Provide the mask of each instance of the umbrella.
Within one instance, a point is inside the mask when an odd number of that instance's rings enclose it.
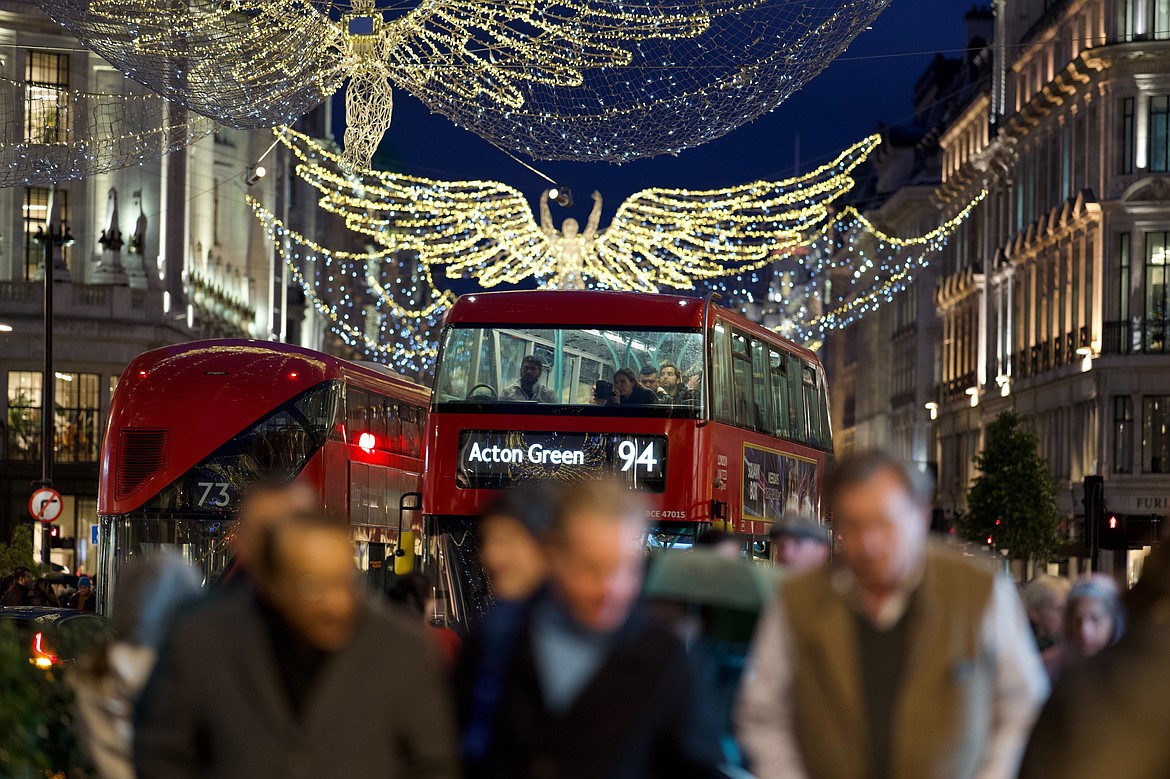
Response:
[[[727,558],[707,549],[694,549],[688,552],[665,552],[657,558],[649,571],[645,585],[645,595],[650,598],[679,601],[700,605],[755,612],[772,599],[776,589],[776,577],[769,571],[740,559]]]

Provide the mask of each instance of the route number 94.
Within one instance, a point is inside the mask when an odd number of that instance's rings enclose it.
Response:
[[[654,443],[648,443],[639,454],[637,445],[634,441],[626,440],[620,442],[617,449],[617,453],[622,463],[621,472],[625,473],[638,467],[644,467],[647,473],[653,473],[657,468],[659,461],[655,456]]]

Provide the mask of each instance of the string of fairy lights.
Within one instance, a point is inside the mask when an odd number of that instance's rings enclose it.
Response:
[[[987,194],[981,193],[951,217],[919,236],[897,236],[882,229],[854,207],[834,205],[854,187],[850,174],[881,142],[876,136],[853,145],[833,161],[805,175],[777,182],[756,182],[718,190],[646,189],[623,202],[609,227],[590,236],[595,223],[574,238],[582,251],[585,288],[657,291],[660,286],[719,291],[728,302],[766,302],[784,310],[778,333],[816,348],[829,331],[844,328],[881,307],[910,284],[916,272],[927,265]],[[251,196],[247,200],[304,293],[344,341],[370,357],[401,369],[426,370],[434,360],[442,317],[455,297],[436,283],[433,270],[440,267],[448,278],[474,278],[482,288],[529,283],[546,286],[562,260],[568,232],[549,228],[545,204],[539,226],[524,195],[506,185],[489,181],[441,181],[381,171],[344,172],[342,155],[289,128],[277,128],[277,137],[296,157],[296,173],[320,193],[319,205],[375,247],[365,252],[332,251],[289,228]],[[388,285],[384,280],[388,266],[410,269]]]

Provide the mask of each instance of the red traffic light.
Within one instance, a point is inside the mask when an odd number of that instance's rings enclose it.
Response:
[[[1118,525],[1118,518],[1114,515],[1109,517],[1108,523],[1109,529],[1117,529]]]

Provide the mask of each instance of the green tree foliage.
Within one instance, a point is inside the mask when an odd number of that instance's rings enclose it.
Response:
[[[32,524],[23,524],[17,526],[14,530],[9,544],[0,544],[0,578],[11,575],[16,568],[23,566],[35,571],[39,568],[33,557],[33,547]]]
[[[1003,412],[987,429],[984,449],[975,457],[975,464],[980,473],[967,495],[968,512],[961,518],[960,531],[967,540],[985,544],[990,536],[997,548],[1006,548],[1012,558],[1045,562],[1055,553],[1058,540],[1058,513],[1056,501],[1056,487],[1048,471],[1047,464],[1038,452],[1036,435],[1021,427],[1021,419],[1014,412]]]
[[[29,638],[6,623],[0,623],[0,775],[14,779],[86,779],[94,775],[77,741],[72,690],[60,670],[41,670],[29,663]]]

